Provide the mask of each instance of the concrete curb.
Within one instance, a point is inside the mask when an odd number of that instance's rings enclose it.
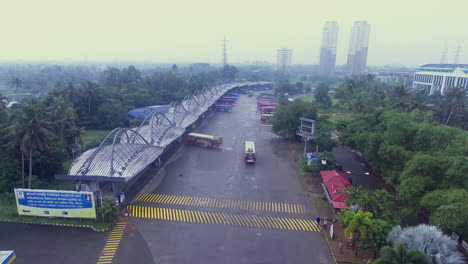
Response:
[[[100,232],[105,232],[111,229],[114,225],[115,224],[110,225],[108,228],[104,229],[98,229],[92,226],[88,225],[69,224],[56,223],[52,223],[34,222],[19,221],[11,220],[0,220],[0,222],[23,223],[21,224],[33,224],[46,225],[61,226],[70,227],[89,228],[93,230],[93,231]]]
[[[335,255],[333,250],[332,249],[330,242],[330,240],[328,238],[327,233],[326,235],[325,230],[322,229],[322,233],[325,238],[325,239],[327,243],[327,245],[333,258],[335,264],[337,264],[338,263]]]

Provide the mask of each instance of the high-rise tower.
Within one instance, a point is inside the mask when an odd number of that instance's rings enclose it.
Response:
[[[333,75],[335,71],[336,57],[337,42],[338,34],[338,25],[336,21],[327,21],[323,27],[322,38],[321,50],[320,55],[320,71],[321,75]]]
[[[292,49],[282,48],[277,50],[277,71],[284,73],[286,73],[289,69],[291,65],[292,61]]]
[[[370,31],[370,24],[367,23],[367,21],[356,21],[353,26],[351,34],[347,65],[347,75],[353,75],[364,74],[366,71],[367,56],[368,52],[368,47]]]
[[[227,41],[225,37],[224,40],[222,42],[223,52],[222,61],[223,67],[227,65]]]

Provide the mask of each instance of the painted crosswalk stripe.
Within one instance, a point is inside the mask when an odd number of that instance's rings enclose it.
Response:
[[[112,263],[112,261],[119,245],[121,239],[126,225],[125,223],[120,223],[119,221],[112,229],[110,233],[107,241],[105,245],[97,262],[97,264],[107,264]],[[141,209],[142,212],[145,209]]]
[[[159,219],[173,221],[212,224],[220,224],[236,226],[259,228],[263,228],[317,232],[321,230],[315,220],[299,218],[276,217],[266,216],[249,215],[226,213],[213,212],[176,209],[152,207],[129,205],[128,208],[131,212],[131,217]],[[114,247],[116,249],[118,245],[107,245],[106,248],[110,248]]]
[[[135,201],[149,202],[152,203],[174,204],[178,205],[199,206],[234,209],[258,211],[265,211],[300,214],[309,213],[310,211],[307,207],[300,204],[264,202],[236,200],[225,200],[201,197],[183,196],[169,195],[145,193],[140,193],[135,199]]]

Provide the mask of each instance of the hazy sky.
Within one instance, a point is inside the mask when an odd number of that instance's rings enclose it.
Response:
[[[459,43],[462,48],[459,63],[468,63],[468,0],[291,0],[285,1],[271,0],[136,0],[0,0],[0,59],[45,60],[69,59],[104,60],[126,60],[164,62],[221,62],[221,41],[225,35],[228,40],[228,61],[232,63],[256,60],[275,62],[277,48],[286,47],[293,49],[293,63],[313,64],[318,62],[322,28],[325,21],[337,20],[339,27],[337,63],[342,64],[346,62],[350,31],[354,20],[367,20],[371,25],[368,65],[394,64],[401,65],[417,65],[434,62],[439,64],[443,45],[447,45],[447,62],[453,63],[455,50]]]

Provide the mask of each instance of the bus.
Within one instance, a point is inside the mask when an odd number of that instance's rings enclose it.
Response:
[[[262,114],[274,114],[276,109],[276,106],[263,106],[259,109],[261,113]]]
[[[196,133],[189,133],[187,137],[187,143],[201,146],[206,147],[220,147],[222,144],[222,138],[220,137]]]
[[[256,161],[256,157],[255,146],[254,141],[245,141],[245,149],[244,158],[245,162],[250,163],[255,163]]]
[[[232,105],[228,104],[215,104],[213,109],[215,110],[213,111],[222,112],[230,112],[232,109]]]
[[[261,116],[260,120],[265,123],[266,122],[272,117],[273,117],[273,114],[261,114]]]

